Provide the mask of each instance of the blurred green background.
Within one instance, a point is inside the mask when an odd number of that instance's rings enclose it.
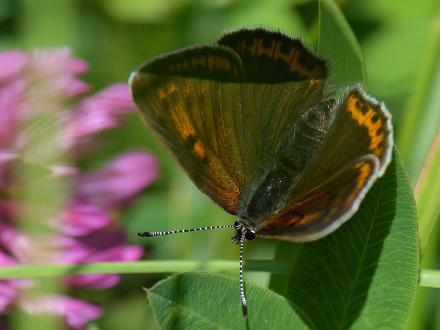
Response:
[[[146,60],[156,55],[193,44],[212,43],[223,31],[246,25],[272,27],[302,38],[315,49],[318,38],[318,7],[316,1],[282,0],[197,0],[0,0],[0,50],[16,48],[30,50],[35,48],[69,46],[74,56],[82,58],[90,64],[90,70],[84,78],[96,90],[115,82],[125,82],[132,71]],[[352,28],[362,48],[367,71],[367,90],[377,98],[384,101],[392,113],[396,132],[396,140],[408,168],[411,180],[414,184],[440,122],[440,5],[438,0],[367,1],[347,0],[337,2]],[[86,168],[94,167],[121,151],[138,148],[154,151],[159,159],[161,167],[160,179],[133,203],[122,219],[133,242],[146,245],[146,258],[159,259],[238,259],[238,249],[228,240],[232,232],[217,231],[146,240],[136,239],[135,231],[169,229],[231,223],[234,219],[218,208],[197,190],[141,123],[137,115],[127,118],[122,127],[103,134],[102,138],[107,140],[105,148],[82,164]],[[114,289],[104,292],[73,292],[73,294],[105,305],[105,315],[90,329],[154,329],[152,317],[148,309],[142,287],[149,287],[162,277],[129,275]],[[425,290],[426,295],[419,299],[414,327],[426,329],[440,329],[440,290]],[[264,259],[273,256],[273,245],[271,241],[256,240],[246,246],[246,258]],[[434,234],[425,261],[432,268],[440,269],[438,234]],[[262,274],[246,274],[247,279],[264,286],[269,276]]]

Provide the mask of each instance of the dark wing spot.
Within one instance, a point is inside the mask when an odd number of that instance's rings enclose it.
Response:
[[[361,109],[359,110],[361,110],[363,114],[366,114],[367,113],[369,109],[367,105],[366,104],[362,104]]]
[[[264,38],[262,42],[262,46],[265,48],[271,48],[272,44],[272,40],[270,39]]]
[[[281,43],[280,48],[279,48],[281,52],[281,53],[285,54],[289,54],[291,50],[291,47],[286,43]]]
[[[315,67],[314,58],[310,58],[310,56],[304,52],[301,52],[299,56],[299,57],[298,61],[300,65],[310,70],[311,70]]]

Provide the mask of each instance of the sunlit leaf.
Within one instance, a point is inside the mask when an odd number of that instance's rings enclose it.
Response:
[[[383,178],[378,180],[364,199],[358,212],[343,226],[327,238],[307,244],[291,244],[293,252],[297,249],[287,286],[286,297],[292,301],[296,309],[306,320],[310,320],[309,326],[315,329],[345,329],[351,327],[355,329],[403,329],[408,322],[410,310],[415,297],[417,282],[419,258],[418,249],[416,208],[408,178],[399,156],[395,151],[394,158]]]
[[[415,192],[418,207],[419,217],[419,226],[421,246],[423,252],[429,242],[429,238],[437,223],[440,219],[440,185],[438,181],[440,172],[440,128],[439,128],[416,185]]]
[[[420,56],[420,60],[423,65],[417,80],[414,85],[414,92],[411,96],[408,106],[406,107],[402,123],[397,139],[397,144],[402,151],[402,155],[407,164],[409,173],[414,182],[417,177],[428,152],[434,136],[440,124],[440,93],[438,93],[440,85],[440,15],[434,20],[430,26],[429,39],[427,49],[423,51]]]
[[[318,47],[318,53],[322,55],[325,59],[329,60],[331,77],[336,83],[343,85],[365,81],[365,67],[360,47],[350,27],[334,1],[330,0],[319,0],[319,15],[320,33]]]
[[[247,286],[248,310],[248,316],[246,320],[242,314],[239,293],[239,281],[220,275],[205,273],[185,273],[172,276],[159,283],[152,288],[147,290],[149,300],[154,314],[162,329],[246,329],[246,325],[251,329],[303,329],[307,328],[301,319],[295,312],[287,300],[281,296],[267,289],[251,286]]]

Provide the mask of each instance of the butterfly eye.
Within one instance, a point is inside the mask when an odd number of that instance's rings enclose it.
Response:
[[[245,238],[248,240],[252,240],[256,238],[256,236],[255,232],[251,230],[247,230],[245,234]]]

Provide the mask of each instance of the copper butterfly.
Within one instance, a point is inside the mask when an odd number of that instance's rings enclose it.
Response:
[[[383,175],[391,159],[393,132],[390,114],[382,103],[367,95],[360,85],[352,86],[332,98],[326,62],[310,50],[299,40],[278,32],[256,28],[239,30],[222,35],[214,45],[191,47],[160,56],[146,63],[130,77],[130,84],[133,98],[143,119],[163,143],[198,188],[226,211],[238,217],[235,224],[183,230],[138,233],[142,236],[152,236],[216,228],[235,228],[234,242],[240,245],[240,290],[244,316],[247,312],[242,279],[243,242],[257,237],[272,238],[301,242],[319,239],[333,232],[355,213],[367,192],[377,178]]]

